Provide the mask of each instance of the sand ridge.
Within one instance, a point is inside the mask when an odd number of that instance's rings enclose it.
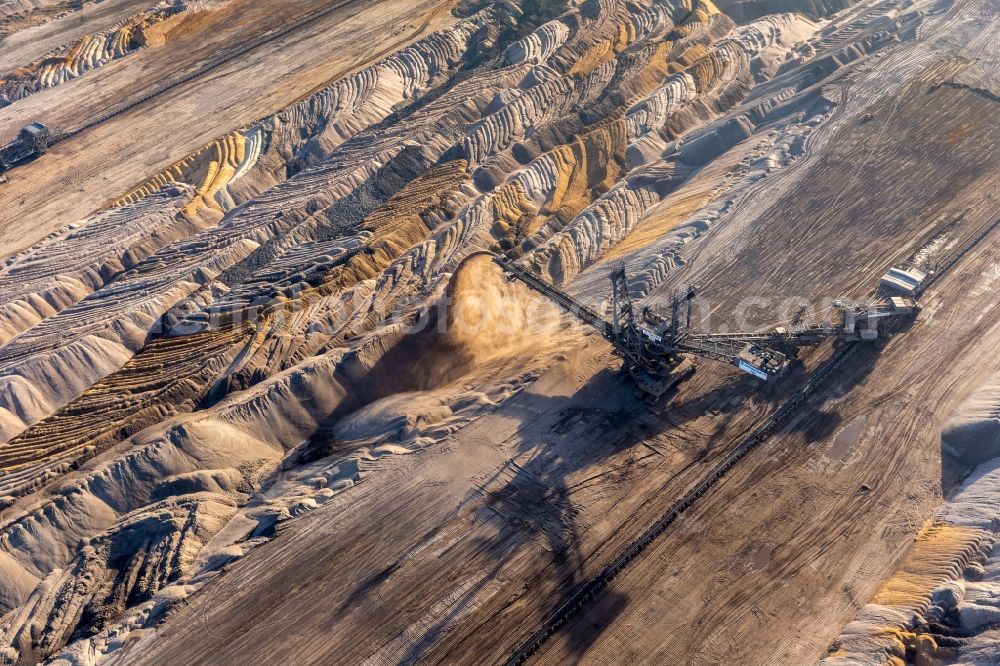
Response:
[[[502,255],[606,314],[609,270],[624,260],[635,305],[663,307],[678,286],[698,285],[698,328],[751,330],[828,317],[833,297],[864,298],[889,266],[907,260],[932,269],[989,224],[997,209],[993,112],[989,3],[861,2],[834,14],[836,3],[576,2],[260,3],[233,1],[195,7],[159,24],[164,39],[10,105],[0,135],[42,110],[66,123],[178,75],[317,11],[316,19],[81,135],[11,173],[0,218],[6,259],[0,275],[0,661],[193,661],[270,662],[298,653],[326,663],[503,662],[561,602],[604,567],[789,397],[835,351],[831,343],[801,349],[787,377],[771,385],[709,360],[657,406],[643,400],[606,341],[503,273],[492,257]],[[936,436],[945,421],[951,448],[989,413],[997,329],[995,237],[989,234],[928,291],[913,327],[856,352],[795,414],[541,647],[538,662],[803,663],[818,660],[859,610],[879,608],[854,637],[883,655],[936,654],[949,637],[903,620],[936,607],[985,618],[991,587],[957,582],[983,562],[990,467],[948,518],[933,513],[960,466]],[[62,45],[121,21],[118,4],[102,26],[84,8]],[[986,388],[959,410],[976,382]]]

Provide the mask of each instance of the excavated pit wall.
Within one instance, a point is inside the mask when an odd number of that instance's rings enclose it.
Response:
[[[104,66],[158,40],[153,34],[152,28],[184,11],[185,5],[165,5],[152,8],[123,20],[107,29],[95,34],[82,36],[75,42],[55,49],[34,61],[5,74],[0,74],[0,109],[36,93],[76,79],[90,71]]]
[[[1000,622],[1000,541],[998,537],[1000,515],[1000,377],[992,377],[969,396],[942,429],[942,457],[952,456],[973,470],[922,533],[879,592],[844,629],[831,648],[831,655],[819,662],[825,666],[841,666],[868,663],[987,664],[994,660],[999,642],[993,630]]]
[[[101,287],[90,293],[78,287],[71,297],[59,296],[63,310],[42,299],[26,297],[21,290],[0,294],[0,301],[12,302],[4,329],[9,341],[16,336],[18,348],[0,347],[11,373],[0,383],[0,432],[13,435],[25,425],[59,402],[66,402],[113,368],[95,361],[102,357],[125,358],[142,345],[164,311],[298,222],[291,214],[286,218],[287,198],[278,186],[251,211],[234,211],[236,218],[219,225],[210,203],[232,175],[241,177],[251,170],[250,159],[262,174],[257,190],[284,181],[292,147],[320,150],[302,138],[289,147],[268,134],[268,149],[258,161],[258,153],[236,150],[242,143],[229,136],[205,149],[204,154],[242,155],[240,162],[207,160],[203,171],[193,170],[205,178],[193,185],[164,178],[162,186],[186,193],[185,186],[195,188],[194,196],[184,207],[180,224],[208,230],[154,254],[126,271],[115,274],[111,283],[84,279],[83,274],[99,272],[103,262],[121,260],[117,248],[100,245],[89,252],[93,260],[68,273],[58,256],[49,257],[45,247],[36,247],[7,263],[6,272],[17,271],[22,263],[34,263],[32,270],[40,284],[47,276],[70,276],[87,286]],[[274,119],[275,127],[288,127],[287,136],[294,127],[321,127],[315,141],[336,146],[344,136],[386,116],[394,99],[401,101],[417,93],[431,74],[458,65],[457,42],[468,45],[479,29],[475,23],[466,22],[428,38],[339,85],[319,93]],[[122,219],[155,215],[170,216],[178,199],[160,196],[157,201],[139,201],[116,216]],[[24,378],[36,371],[65,378],[48,397],[38,396]],[[379,169],[377,162],[343,178],[344,183],[336,192],[343,195]],[[316,193],[329,203],[334,195],[320,173],[313,178],[299,178],[295,184],[324,190]],[[83,316],[96,304],[109,314],[104,324]],[[83,221],[81,227],[101,226],[111,213],[102,213],[94,220]],[[364,95],[338,94],[367,80]],[[419,79],[402,87],[402,72],[412,71]],[[153,224],[147,231],[154,240],[162,230]],[[313,200],[303,202],[302,209],[323,207]],[[212,257],[202,257],[205,247],[217,248]],[[62,235],[41,244],[54,247]],[[158,201],[165,213],[153,213]],[[66,335],[75,328],[75,341]],[[486,22],[493,14],[477,17]],[[162,240],[182,240],[167,235]]]

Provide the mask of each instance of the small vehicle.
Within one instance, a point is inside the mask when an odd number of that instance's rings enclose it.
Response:
[[[44,153],[48,147],[52,134],[51,130],[45,125],[37,120],[22,128],[16,139],[0,149],[0,183],[6,182],[5,172],[17,165],[28,162]]]

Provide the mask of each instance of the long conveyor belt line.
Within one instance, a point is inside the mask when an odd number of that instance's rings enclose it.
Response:
[[[690,490],[668,508],[665,513],[596,575],[585,582],[543,622],[541,626],[509,656],[506,662],[507,666],[513,666],[525,663],[555,632],[572,618],[631,562],[701,497],[725,476],[741,459],[768,439],[779,426],[789,421],[803,401],[816,392],[830,375],[855,353],[861,343],[851,342],[840,348],[821,368],[811,375],[797,391]],[[921,289],[922,293],[952,268],[994,230],[1000,226],[1000,216],[998,216],[951,256]]]
[[[980,242],[1000,225],[1000,215],[997,215],[992,221],[985,224],[976,235],[972,238],[961,248],[953,253],[945,263],[938,267],[919,288],[918,294],[922,294],[940,278],[952,268]]]

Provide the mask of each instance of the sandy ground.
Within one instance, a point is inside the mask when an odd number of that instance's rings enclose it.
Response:
[[[156,4],[147,0],[106,0],[99,3],[85,5],[82,10],[70,13],[60,19],[10,34],[0,39],[0,71],[6,72],[29,63],[53,49],[71,43],[81,36],[98,32],[117,22],[142,11]]]
[[[416,5],[365,0],[351,3],[299,32],[265,45],[126,114],[58,144],[47,155],[10,173],[10,182],[0,188],[0,255],[6,256],[29,246],[49,233],[82,218],[144,180],[150,174],[182,158],[222,134],[285,107],[321,85],[341,77],[452,21],[450,0],[425,0]],[[327,6],[330,2],[297,3],[234,1],[221,10],[204,16],[190,15],[176,27],[165,46],[141,51],[67,84],[39,93],[5,109],[0,116],[0,140],[10,138],[25,124],[37,118],[54,127],[71,127],[164,81],[168,81],[231,48],[287,24],[303,14]]]
[[[698,528],[670,531],[601,594],[595,604],[555,637],[538,663],[558,663],[583,658],[586,663],[618,663],[621,658],[647,663],[808,663],[817,658],[858,606],[873,595],[937,500],[943,474],[938,426],[963,398],[962,388],[994,373],[1000,337],[1000,310],[992,303],[962,297],[970,285],[987,290],[994,281],[1000,239],[994,238],[927,294],[928,307],[912,332],[893,339],[879,358],[869,351],[851,369],[836,374],[829,389],[810,402],[793,428],[758,451],[689,515]]]
[[[582,579],[652,522],[749,423],[740,411],[712,419],[684,400],[685,394],[704,392],[703,378],[685,387],[669,410],[655,410],[636,399],[596,339],[546,373],[530,390],[416,459],[398,460],[379,477],[307,517],[227,572],[156,631],[159,640],[129,652],[138,663],[198,662],[208,651],[225,660],[269,659],[295,648],[307,663],[357,663],[369,657],[403,663],[419,657],[424,663],[501,662],[531,628],[541,609],[555,606],[552,572],[575,572]],[[866,351],[852,369],[838,374],[789,427],[753,455],[694,511],[672,528],[545,649],[538,661],[545,663],[809,663],[822,655],[844,621],[877,589],[937,498],[941,467],[934,420],[961,399],[950,389],[956,382],[991,371],[976,359],[994,358],[1000,339],[1000,309],[992,306],[970,331],[951,331],[946,323],[978,310],[949,296],[988,272],[1000,242],[994,239],[928,295],[933,307],[913,331],[892,341],[881,357]],[[408,642],[414,625],[426,642]],[[719,431],[702,446],[714,422]],[[935,362],[920,364],[933,350]],[[221,644],[218,636],[241,636]]]
[[[95,518],[81,538],[121,517],[85,512],[117,492],[115,511],[132,512],[160,491],[160,469],[197,470],[162,484],[180,492],[198,479],[218,490],[255,447],[276,462],[330,417],[338,424],[321,454],[337,459],[346,433],[361,432],[418,433],[423,443],[376,459],[358,477],[304,480],[301,503],[282,495],[285,478],[253,499],[289,512],[263,543],[226,541],[254,529],[251,513],[233,521],[204,548],[235,548],[237,560],[199,575],[186,600],[146,632],[123,632],[118,661],[145,664],[282,662],[292,653],[297,663],[501,663],[571,594],[612,560],[784,401],[831,353],[830,344],[803,350],[789,376],[771,386],[709,361],[658,405],[646,403],[600,336],[570,330],[563,339],[517,330],[502,340],[492,328],[477,353],[505,350],[494,362],[462,369],[462,346],[436,348],[433,336],[400,343],[380,330],[357,355],[316,345],[282,369],[218,403],[171,414],[133,439],[124,439],[68,476],[81,486],[34,498],[22,532],[6,524],[12,535],[66,567],[63,515]],[[955,476],[941,452],[940,426],[975,387],[1000,370],[1000,308],[992,297],[1000,283],[1000,235],[993,234],[934,285],[912,330],[860,350],[778,433],[753,452],[543,646],[536,663],[801,664],[814,662],[890,573]],[[706,125],[711,132],[764,97],[778,105],[767,126],[690,176],[683,187],[646,209],[627,237],[623,220],[579,229],[577,252],[604,256],[566,268],[570,291],[592,304],[607,296],[607,273],[618,258],[650,286],[649,302],[663,301],[679,284],[697,284],[712,316],[712,329],[785,324],[795,309],[786,299],[864,298],[887,267],[927,250],[944,231],[956,248],[1000,210],[995,176],[1000,152],[995,100],[986,91],[958,83],[988,51],[966,37],[973,28],[989,37],[987,4],[969,1],[920,29],[914,41],[840,70],[811,89],[781,95],[784,77]],[[446,3],[423,1],[418,22],[412,6],[371,0],[251,54],[145,107],[75,138],[21,170],[0,194],[21,197],[0,212],[0,250],[9,252],[93,209],[169,161],[398,45],[377,32],[392,24],[400,44],[449,20]],[[25,101],[23,116],[65,97],[61,123],[88,115],[88,90],[112,84],[120,97],[143,86],[134,75],[147,65],[163,77],[167,53],[177,39]],[[445,390],[468,395],[524,367],[540,374],[529,386],[451,429],[419,430]],[[428,241],[383,270],[358,262],[359,289],[391,291],[451,248]],[[248,266],[278,281],[315,260],[333,262],[336,249],[314,241],[304,223],[302,247],[290,247],[287,267]],[[180,72],[247,25],[221,16],[188,26],[205,48],[190,50]],[[519,223],[517,205],[498,198],[461,215],[484,210],[481,237]],[[535,122],[527,111],[510,123],[472,122],[486,151],[510,124]],[[488,293],[509,285],[495,268],[460,278]],[[584,43],[595,82],[612,70],[600,67],[610,48]],[[471,119],[510,101],[484,85],[480,107],[467,107]],[[290,180],[279,193],[321,182],[330,163]],[[569,33],[564,25],[520,49],[542,53]],[[523,145],[492,160],[498,174],[522,165]],[[876,39],[882,21],[845,33],[848,40]],[[819,59],[842,48],[835,35],[818,41]],[[433,238],[462,237],[465,226],[443,224]],[[961,27],[933,42],[922,39],[950,21]],[[295,317],[323,319],[319,298]],[[249,7],[266,23],[276,4]],[[411,222],[444,213],[420,205]],[[602,181],[599,160],[578,170]],[[874,18],[892,2],[857,7]],[[316,209],[305,195],[285,205]],[[160,382],[162,366],[136,380]],[[657,264],[678,248],[683,262]],[[23,118],[2,121],[0,132],[16,128]],[[280,345],[302,344],[279,329]],[[407,177],[402,158],[390,176]],[[252,338],[271,335],[262,321]],[[114,380],[142,387],[125,373]],[[124,472],[101,476],[102,464]]]
[[[196,661],[211,649],[227,661],[276,656],[296,646],[309,662],[500,662],[568,595],[647,527],[792,389],[794,379],[761,394],[725,370],[706,366],[663,407],[653,408],[638,400],[601,342],[593,338],[510,403],[415,458],[393,461],[384,472],[310,516],[222,575],[158,630],[158,641],[141,642],[128,655],[140,662]],[[954,385],[990,373],[999,343],[1000,311],[991,303],[965,297],[971,285],[981,294],[992,288],[1000,239],[990,238],[933,289],[915,329],[884,346],[863,351],[775,437],[755,453],[546,646],[537,660],[547,663],[807,663],[816,660],[886,576],[940,498],[942,471],[938,425],[961,399]],[[997,210],[990,186],[995,153],[970,162],[964,152],[997,145],[993,128],[976,120],[989,103],[973,92],[933,87],[933,76],[908,87],[892,104],[869,101],[871,118],[834,123],[812,141],[828,150],[753,191],[720,233],[698,246],[676,282],[696,276],[721,312],[731,312],[740,299],[775,291],[812,297],[863,296],[887,267],[917,251],[936,231],[927,211],[939,222],[962,217],[961,234],[970,235]],[[914,145],[936,155],[931,174],[912,179]],[[875,196],[885,198],[880,216],[861,215],[855,207]],[[854,175],[855,195],[843,198],[841,183]],[[821,348],[802,357],[809,368],[827,353]],[[747,243],[746,228],[769,243]],[[969,168],[947,167],[949,157]]]

